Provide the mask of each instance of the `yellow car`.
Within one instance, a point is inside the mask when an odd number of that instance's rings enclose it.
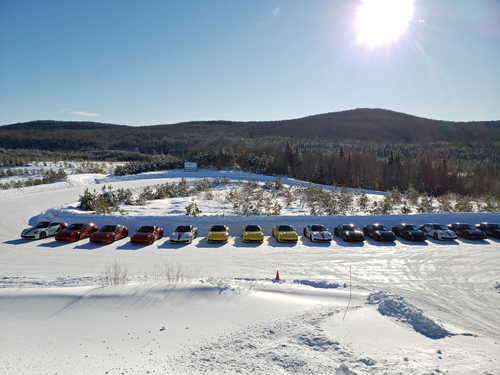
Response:
[[[275,238],[276,236],[277,241],[280,242],[297,242],[298,240],[298,236],[296,230],[290,225],[276,225],[273,229],[272,233]]]
[[[242,229],[242,238],[243,242],[258,242],[262,243],[264,239],[263,229],[258,225],[245,225],[247,226]]]
[[[226,243],[228,242],[229,234],[229,227],[228,227],[224,225],[213,225],[208,231],[207,241],[210,242],[219,242]]]

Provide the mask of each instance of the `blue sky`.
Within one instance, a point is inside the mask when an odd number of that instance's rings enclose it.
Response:
[[[243,1],[227,0],[199,1],[138,1],[0,0],[0,125],[41,119],[103,122],[128,125],[153,125],[195,120],[279,120],[359,108],[382,108],[433,119],[459,121],[500,120],[500,0],[414,0],[412,19],[407,29],[390,44],[372,46],[360,43],[354,24],[363,1],[351,0],[274,1],[262,0]]]

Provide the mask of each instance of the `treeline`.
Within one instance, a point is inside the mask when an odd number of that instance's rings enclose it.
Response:
[[[189,154],[188,160],[196,162],[201,166],[210,166],[220,169],[236,167],[255,173],[269,175],[282,175],[301,180],[320,184],[380,191],[389,191],[395,188],[405,192],[412,187],[431,196],[439,196],[449,192],[474,196],[487,195],[500,198],[500,165],[497,161],[498,155],[492,146],[487,158],[461,158],[459,150],[448,147],[448,153],[443,145],[429,145],[424,148],[390,147],[391,151],[380,150],[381,145],[366,145],[358,144],[352,148],[352,144],[344,145],[332,145],[328,148],[312,147],[300,143],[294,144],[287,142],[280,147],[274,142],[262,143],[248,147],[232,144],[226,141],[226,146],[219,148],[209,146],[204,148],[199,146]]]
[[[17,180],[0,183],[0,189],[7,190],[7,189],[28,187],[38,185],[53,183],[59,181],[65,180],[67,177],[67,175],[62,168],[56,171],[50,169],[41,172],[42,177],[36,178],[30,177]]]

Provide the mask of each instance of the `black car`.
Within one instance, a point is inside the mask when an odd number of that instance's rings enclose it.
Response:
[[[411,224],[408,224],[402,223],[397,225],[392,228],[392,231],[395,235],[400,236],[407,240],[425,241],[427,237],[425,233],[418,229],[415,225]]]
[[[335,236],[339,236],[345,241],[363,241],[365,240],[365,236],[364,236],[362,231],[357,228],[354,224],[341,224],[334,228],[334,234]]]
[[[381,224],[372,224],[365,226],[363,229],[363,233],[364,235],[372,238],[377,241],[395,241],[396,237],[394,233],[389,230],[388,228]]]
[[[481,230],[477,229],[476,228],[476,227],[470,224],[458,223],[448,224],[448,229],[452,230],[453,231],[459,236],[463,237],[465,239],[486,239],[487,237],[486,233]]]
[[[483,231],[484,232],[489,236],[498,239],[500,239],[500,224],[486,223],[481,223],[476,225],[476,228]]]

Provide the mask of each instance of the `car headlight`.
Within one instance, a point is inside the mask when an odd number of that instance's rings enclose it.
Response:
[[[151,238],[152,236],[153,235],[148,235],[148,238]]]
[[[259,236],[262,237],[264,236],[263,233],[260,233]]]
[[[106,238],[109,238],[111,236],[108,234],[107,233]]]
[[[37,230],[33,233],[36,234],[41,232],[41,230]]]
[[[248,233],[246,232],[245,231],[243,235],[245,236],[248,236]]]
[[[191,236],[192,235],[188,234],[187,233],[186,238],[190,239],[188,238],[191,238]]]
[[[227,237],[228,237],[228,233],[225,233],[224,236]]]

